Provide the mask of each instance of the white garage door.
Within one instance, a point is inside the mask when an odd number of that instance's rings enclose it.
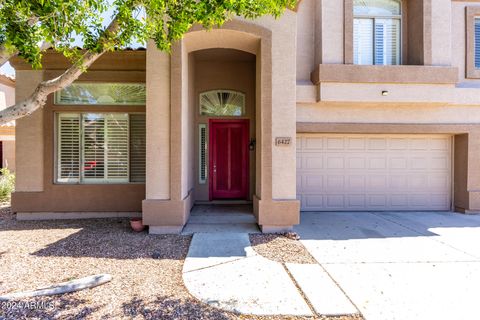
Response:
[[[349,211],[422,210],[449,210],[451,201],[451,137],[447,135],[373,135],[299,134],[297,138],[297,195],[303,211]]]

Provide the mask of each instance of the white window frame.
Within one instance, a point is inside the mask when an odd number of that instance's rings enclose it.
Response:
[[[54,172],[54,184],[79,184],[84,185],[107,184],[113,185],[116,184],[144,184],[144,182],[130,182],[130,115],[138,113],[139,112],[92,112],[83,111],[79,112],[55,112],[55,134],[54,139],[55,147]],[[84,116],[88,114],[95,114],[107,116],[110,115],[127,115],[128,122],[127,131],[128,129],[127,138],[128,136],[127,145],[127,178],[107,178],[108,161],[105,161],[104,168],[104,178],[90,178],[84,179],[84,141],[85,137],[84,132]],[[59,169],[60,171],[59,162],[61,149],[60,146],[60,123],[59,119],[61,115],[78,115],[80,120],[80,126],[79,130],[80,138],[79,177],[66,179],[59,176]],[[107,136],[108,132],[105,132],[105,137]]]
[[[387,20],[395,20],[399,21],[399,26],[400,30],[398,48],[399,46],[399,64],[397,65],[402,65],[402,51],[403,44],[402,46],[403,40],[403,5],[402,1],[398,1],[400,5],[400,15],[389,15],[385,16],[379,15],[371,16],[373,15],[355,15],[354,13],[353,20],[353,24],[358,19],[373,20],[373,38],[372,36],[373,42],[373,58],[372,56],[373,65],[377,65],[375,59],[376,61],[376,38],[375,25],[377,19],[382,20],[380,19]],[[355,10],[354,4],[352,9]],[[355,56],[354,58],[353,60],[355,60]]]

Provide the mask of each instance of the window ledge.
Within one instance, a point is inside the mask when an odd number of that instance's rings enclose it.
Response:
[[[458,68],[454,67],[434,66],[420,66],[406,65],[394,66],[362,65],[340,64],[320,64],[311,74],[311,79],[313,83],[318,85],[323,82],[358,83],[394,83],[417,84],[454,84],[458,82]]]

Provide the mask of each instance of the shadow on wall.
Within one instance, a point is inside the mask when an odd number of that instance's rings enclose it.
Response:
[[[477,228],[480,234],[480,216],[466,215],[450,212],[302,212],[301,217],[301,224],[295,227],[295,231],[300,234],[302,240],[338,240],[371,239],[394,238],[409,237],[440,236],[433,231],[436,228]]]

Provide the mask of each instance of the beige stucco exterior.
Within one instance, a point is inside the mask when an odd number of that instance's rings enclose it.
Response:
[[[2,151],[1,168],[8,168],[10,171],[15,172],[15,122],[11,122],[0,127],[0,138]],[[0,111],[10,106],[15,104],[15,90],[16,84],[14,79],[8,76],[0,74]]]
[[[296,137],[298,133],[377,134],[437,134],[452,136],[452,209],[464,212],[480,212],[480,101],[480,83],[472,72],[472,19],[480,14],[480,1],[402,0],[402,66],[353,66],[353,0],[303,0],[295,11],[288,10],[278,19],[266,17],[252,21],[236,18],[219,28],[207,31],[196,25],[178,42],[174,44],[171,54],[162,52],[149,42],[146,52],[114,53],[102,59],[82,80],[146,81],[147,99],[145,108],[131,108],[146,112],[147,126],[146,183],[139,185],[66,186],[53,183],[52,111],[60,110],[52,105],[18,121],[17,130],[17,188],[13,205],[16,211],[26,213],[67,212],[98,212],[98,216],[120,212],[142,212],[144,221],[152,233],[179,232],[188,220],[192,205],[209,201],[208,185],[198,183],[198,124],[209,122],[207,117],[199,116],[199,94],[207,90],[227,89],[246,93],[246,113],[241,117],[250,121],[250,140],[256,140],[255,150],[250,153],[250,176],[249,197],[258,223],[264,231],[286,230],[299,222],[300,210],[296,185]],[[26,97],[39,82],[65,67],[56,57],[46,56],[46,71],[30,71],[23,62],[17,61],[17,100]],[[292,144],[276,146],[275,139],[290,136]],[[60,204],[52,204],[61,196],[69,200]],[[130,195],[118,201],[117,196],[126,193]],[[89,205],[80,204],[84,198],[90,199]],[[137,62],[126,67],[130,58]]]

